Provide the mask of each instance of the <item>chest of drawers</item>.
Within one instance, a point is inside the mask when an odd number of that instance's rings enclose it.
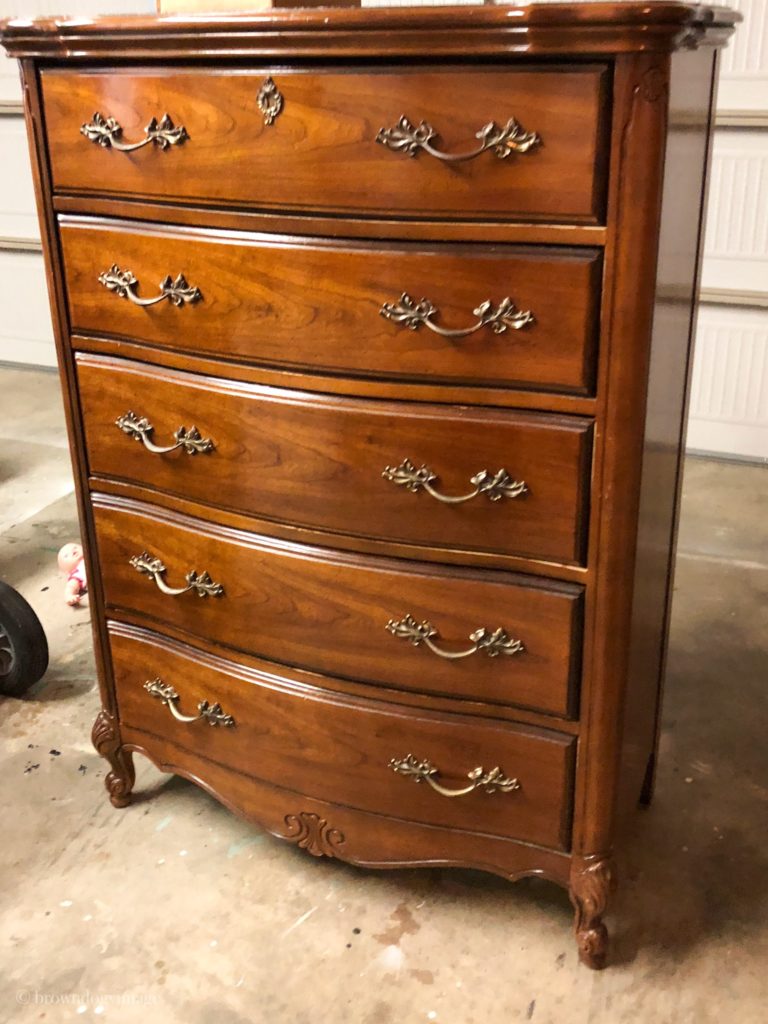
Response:
[[[92,739],[111,766],[105,784],[115,807],[130,803],[134,752],[200,784],[237,812],[310,852],[365,865],[470,865],[514,878],[537,874],[569,888],[580,956],[592,968],[606,963],[606,906],[628,811],[652,797],[717,50],[732,31],[733,13],[675,3],[593,3],[517,7],[279,10],[247,17],[12,21],[1,30],[5,49],[20,59],[59,356],[88,563],[102,704]]]

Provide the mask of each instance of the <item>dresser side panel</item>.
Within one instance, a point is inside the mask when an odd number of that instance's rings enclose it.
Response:
[[[634,575],[648,375],[649,371],[668,104],[669,56],[645,54],[634,57],[618,56],[615,63],[611,161],[598,386],[598,404],[592,484],[593,505],[589,542],[590,577],[586,615],[586,638],[581,708],[582,732],[577,761],[574,836],[574,852],[579,855],[601,858],[611,855],[616,836],[616,814],[621,761],[621,734],[632,620],[632,583]]]
[[[637,799],[650,800],[657,743],[657,733],[672,588],[679,499],[687,413],[687,396],[696,314],[711,122],[718,51],[706,50],[675,53],[671,63],[669,126],[666,154],[657,279],[643,456],[630,653],[624,714],[622,758],[621,810],[628,812],[637,806]]]

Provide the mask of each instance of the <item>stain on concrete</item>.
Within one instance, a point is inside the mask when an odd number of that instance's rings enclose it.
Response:
[[[400,903],[390,915],[391,924],[381,932],[374,934],[373,938],[384,946],[398,945],[405,934],[414,935],[419,932],[420,927],[406,903]]]

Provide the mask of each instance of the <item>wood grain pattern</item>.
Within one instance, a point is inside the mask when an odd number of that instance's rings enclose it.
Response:
[[[460,547],[567,562],[581,561],[589,485],[590,421],[579,418],[448,409],[443,406],[336,399],[157,370],[139,363],[78,356],[78,374],[90,470],[93,475],[136,481],[156,489],[270,519],[334,531],[430,546]],[[406,457],[417,467],[426,464],[440,477],[432,485],[440,494],[465,495],[473,492],[472,477],[484,468],[493,474],[504,467],[513,479],[527,482],[528,494],[494,501],[482,494],[461,505],[445,505],[424,491],[416,493],[381,476],[387,466],[398,466]],[[194,426],[216,445],[212,452],[191,456],[180,450],[164,455],[154,454],[115,425],[130,408],[153,424],[152,442],[159,446],[172,445],[177,428]]]
[[[536,218],[597,223],[600,217],[602,184],[601,121],[606,75],[603,66],[467,70],[384,69],[310,71],[266,66],[236,73],[217,70],[97,71],[50,70],[43,73],[43,91],[55,190],[201,199],[268,209],[308,209],[409,216]],[[500,160],[491,153],[466,163],[447,165],[423,153],[412,159],[376,143],[378,130],[393,128],[403,114],[416,125],[425,120],[440,134],[440,147],[455,154],[477,148],[476,132],[492,120],[502,127],[511,117],[542,136],[543,144],[527,153]],[[141,139],[147,121],[168,111],[176,125],[184,125],[190,139],[163,152],[153,146],[128,154],[91,144],[78,130],[96,111],[118,120],[127,140]],[[268,127],[256,101],[260,86],[271,75],[284,98],[284,109]]]
[[[275,235],[292,235],[346,239],[403,240],[403,222],[382,216],[340,217],[311,210],[294,213],[237,208],[227,209],[200,200],[194,205],[124,197],[58,194],[53,197],[53,206],[57,213],[128,219],[138,221],[267,233]],[[497,220],[461,220],[409,218],[407,224],[407,240],[472,242],[553,246],[603,246],[607,232],[603,225]]]
[[[93,738],[110,763],[109,794],[121,806],[131,797],[133,751],[193,780],[233,808],[308,852],[370,865],[465,864],[513,877],[538,872],[570,888],[578,947],[587,966],[603,966],[608,941],[604,923],[624,802],[649,797],[668,612],[689,340],[712,90],[713,50],[726,42],[738,15],[681,3],[599,3],[508,7],[274,11],[245,18],[44,20],[0,28],[5,47],[23,58],[24,94],[92,595],[102,704]],[[131,357],[177,412],[188,412],[193,373],[210,409],[235,394],[262,409],[271,386],[307,392],[281,405],[281,446],[319,480],[310,452],[310,413],[339,424],[354,410],[392,407],[393,423],[410,424],[426,413],[422,442],[445,431],[456,456],[467,456],[450,418],[485,446],[566,413],[595,425],[585,565],[305,527],[209,503],[188,494],[88,473],[75,351],[89,374],[103,356]],[[456,780],[468,769],[461,756],[502,750],[505,761],[526,749],[541,766],[541,807],[520,823],[492,818],[493,803],[450,804],[444,826],[425,822],[433,793],[393,775],[419,823],[381,812],[390,798],[377,772],[391,737],[426,743],[433,758],[451,754]],[[193,308],[136,313],[81,300],[95,286],[85,250],[67,302],[61,242],[87,232],[89,239],[138,239],[134,259],[151,282],[191,268],[155,267],[153,257],[190,241],[195,253],[239,252],[214,266],[236,289],[214,297],[225,326],[206,320],[210,296]],[[376,344],[361,328],[361,308],[337,304],[341,292],[369,302],[377,319],[378,286],[418,290],[456,327],[491,269],[494,283],[525,280],[538,328],[480,349],[382,332],[390,325],[376,319]],[[194,725],[167,739],[160,704],[145,709],[133,679],[139,656],[119,653],[119,700],[115,693],[108,627],[122,651],[158,652],[178,670],[183,701],[206,699],[213,680],[237,707],[253,741],[232,760],[216,730],[185,748]],[[390,152],[372,140],[401,116],[430,119],[452,153],[469,144],[480,125],[513,115],[544,139],[529,155],[502,162],[489,155],[458,167]],[[386,619],[408,613],[433,620],[447,649],[459,650],[473,628],[502,626],[525,641],[525,655],[446,662],[385,632]],[[124,154],[98,149],[77,133],[97,105],[121,119],[129,139],[166,111],[191,132],[188,145]],[[126,562],[144,547],[163,557],[174,585],[191,569],[222,574],[224,597],[166,596]],[[254,113],[255,88],[270,72],[286,98],[285,110],[270,128]],[[250,747],[265,742],[264,775],[291,779],[297,790],[257,778]],[[352,443],[336,441],[338,462],[370,445],[361,418]],[[688,150],[669,131],[670,69],[674,111],[685,114]],[[240,292],[248,263],[258,264],[264,294]],[[674,283],[680,308],[655,305],[658,283]],[[515,560],[528,576],[478,566]],[[600,288],[599,346],[590,304]],[[241,430],[253,421],[244,404],[237,418]],[[266,711],[251,733],[252,704]],[[258,499],[280,505],[279,486]],[[659,224],[667,220],[658,272]],[[317,783],[300,781],[317,764]]]
[[[64,220],[61,228],[71,320],[75,330],[144,340],[163,347],[282,367],[303,367],[348,374],[498,386],[517,384],[586,393],[593,385],[600,262],[597,250],[434,245],[327,243],[318,240],[165,229],[150,225],[138,230],[125,223]],[[445,339],[423,326],[415,332],[380,315],[384,303],[396,303],[404,291],[417,302],[426,296],[439,310],[435,323],[450,329],[465,329],[478,322],[473,310],[489,298],[494,306],[509,296],[520,310],[533,312],[535,323],[497,334],[488,326],[461,340]],[[167,302],[142,308],[99,285],[98,277],[116,263],[139,279],[138,295],[149,298],[160,293],[160,281],[180,273],[202,292],[202,300],[179,309]]]
[[[111,650],[122,719],[131,726],[164,738],[221,764],[313,797],[424,823],[522,839],[560,849],[567,848],[570,824],[570,776],[575,750],[575,738],[548,731],[521,728],[477,718],[410,711],[379,701],[351,701],[317,688],[299,687],[267,665],[254,666],[220,659],[150,634],[139,639],[112,631]],[[440,771],[440,785],[457,790],[467,785],[467,773],[477,766],[501,766],[505,776],[519,778],[520,789],[509,793],[476,791],[463,797],[448,798],[391,770],[389,760],[410,754],[433,763]],[[235,720],[234,727],[210,727],[206,722],[180,723],[142,684],[159,676],[179,693],[178,712],[193,716],[200,701],[218,702]]]
[[[169,741],[126,724],[122,728],[125,751],[138,752],[151,759],[161,771],[174,773],[190,780],[220,801],[232,811],[266,829],[277,838],[296,843],[297,837],[294,818],[312,815],[343,836],[343,843],[334,844],[333,857],[367,868],[464,866],[493,872],[511,880],[528,876],[544,877],[567,887],[570,856],[563,852],[496,836],[412,822],[316,799],[221,766]]]
[[[226,529],[129,501],[94,494],[93,501],[106,601],[112,609],[128,608],[155,621],[172,623],[190,635],[256,653],[277,662],[395,687],[532,707],[564,715],[569,707],[579,664],[581,588],[565,584],[544,585],[513,574],[439,569],[412,563],[366,558],[272,542],[267,538]],[[482,653],[457,661],[448,661],[387,632],[387,622],[407,615],[434,623],[446,649],[457,651],[471,647],[470,634],[479,627],[502,628],[527,646],[524,655],[489,657]],[[165,562],[169,587],[183,586],[187,571],[207,572],[225,588],[223,596],[202,599],[192,593],[170,598],[128,563],[145,550]]]
[[[520,60],[532,56],[567,59],[582,55],[654,52],[668,53],[680,46],[725,45],[740,15],[729,8],[674,2],[614,2],[534,4],[511,9],[507,6],[433,8],[424,6],[371,9],[335,9],[330,16],[325,1],[319,9],[273,10],[269,14],[200,19],[141,17],[56,19],[50,17],[6,23],[1,39],[11,56],[111,60],[117,55],[135,60],[192,58],[245,59],[327,57],[377,60],[390,56],[467,58],[502,57]]]

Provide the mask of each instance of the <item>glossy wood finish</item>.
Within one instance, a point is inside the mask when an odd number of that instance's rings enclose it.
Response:
[[[91,475],[128,480],[219,507],[252,513],[263,518],[351,534],[397,540],[413,544],[494,551],[566,562],[580,562],[584,549],[592,424],[588,420],[532,414],[447,409],[436,405],[361,401],[264,388],[167,371],[162,374],[139,363],[78,356],[78,373]],[[476,491],[470,480],[484,468],[494,475],[504,467],[512,480],[527,484],[528,492],[492,500],[483,493],[462,504],[445,504],[422,489],[416,493],[383,477],[386,467],[398,467],[407,458],[417,468],[427,464],[439,477],[430,484],[439,495],[464,496]],[[152,423],[151,444],[171,447],[177,429],[195,425],[214,450],[189,456],[184,450],[155,454],[116,425],[129,408]]]
[[[168,204],[161,201],[113,197],[57,194],[52,199],[54,209],[61,214],[92,214],[98,217],[131,219],[151,224],[155,222],[241,231],[246,230],[263,233],[346,239],[403,239],[403,226],[401,222],[383,217],[336,217],[311,211],[296,213],[196,206],[178,203]],[[408,240],[478,241],[486,244],[496,242],[500,243],[554,246],[602,246],[607,234],[605,226],[520,221],[423,219],[409,218],[407,225]]]
[[[127,501],[93,495],[96,529],[107,605],[114,609],[129,609],[154,621],[171,623],[192,636],[263,655],[273,661],[400,688],[506,704],[520,704],[562,715],[573,705],[572,693],[579,666],[581,588],[564,584],[545,585],[509,574],[438,569],[413,563],[348,556],[332,551],[285,544]],[[452,662],[387,632],[387,623],[410,614],[419,622],[429,620],[440,632],[439,644],[451,652],[471,648],[470,634],[479,627],[501,628],[526,645],[524,654],[490,657],[483,652]],[[168,587],[182,587],[188,571],[206,572],[225,589],[222,596],[199,598],[194,592],[170,598],[130,565],[130,558],[145,551],[163,560]]]
[[[570,824],[570,777],[575,751],[575,739],[549,731],[514,728],[474,717],[417,713],[378,701],[357,702],[330,696],[326,690],[297,685],[268,666],[226,661],[154,636],[138,640],[113,633],[111,647],[118,696],[123,721],[219,763],[310,796],[413,821],[520,839],[560,849],[568,848]],[[519,779],[520,789],[509,793],[478,790],[461,797],[447,797],[390,769],[389,761],[411,754],[440,768],[440,784],[452,790],[467,787],[467,773],[477,766],[501,766],[506,777]],[[144,683],[159,677],[179,693],[178,712],[193,716],[200,701],[218,702],[235,720],[234,726],[211,726],[206,722],[180,723],[163,704],[144,689]]]
[[[674,576],[676,537],[686,428],[688,391],[697,313],[708,162],[711,136],[717,50],[676,54],[671,64],[669,88],[669,122],[663,186],[663,207],[670,212],[660,226],[658,264],[638,521],[638,557],[634,580],[633,616],[621,756],[621,811],[628,818],[638,799],[647,804],[651,801],[655,776],[662,691]]]
[[[123,194],[293,210],[308,209],[410,216],[536,218],[597,222],[602,212],[603,168],[600,121],[605,100],[604,67],[443,69],[377,68],[313,71],[265,66],[239,71],[165,69],[159,72],[51,70],[43,73],[43,91],[55,190]],[[492,120],[502,127],[512,117],[542,137],[543,145],[501,160],[489,152],[467,163],[447,164],[422,152],[412,159],[375,142],[380,129],[392,129],[403,115],[416,125],[425,120],[440,134],[434,145],[451,154],[476,150],[478,131]],[[126,140],[140,140],[149,118],[169,112],[175,125],[184,125],[189,140],[162,151],[153,146],[128,154],[93,144],[78,132],[95,110],[120,122]],[[265,78],[272,77],[284,99],[282,110],[268,126],[256,100]]]
[[[724,45],[740,17],[731,9],[674,2],[613,2],[534,4],[516,7],[503,5],[434,9],[422,6],[369,9],[337,9],[329,16],[327,0],[317,9],[276,10],[245,15],[211,15],[205,19],[180,17],[60,18],[21,19],[5,24],[2,42],[11,56],[91,60],[114,59],[115,55],[135,60],[179,59],[183,57],[233,59],[251,58],[362,57],[375,60],[391,56],[408,56],[423,60],[425,54],[463,59],[502,55],[519,59],[531,56],[571,58],[585,54],[668,53],[679,46]]]
[[[235,372],[239,380],[279,388],[297,389],[312,393],[404,400],[436,402],[475,406],[490,406],[515,410],[535,410],[552,413],[593,416],[597,408],[597,401],[594,397],[555,392],[543,392],[503,387],[464,386],[457,384],[388,380],[379,378],[345,377],[312,371],[276,369],[238,361],[234,363],[180,351],[160,349],[146,343],[127,339],[75,334],[69,339],[72,350],[128,358],[160,367],[200,373],[211,377],[229,379]]]
[[[365,864],[468,864],[512,877],[537,872],[568,886],[574,907],[576,941],[583,962],[597,968],[607,961],[606,915],[624,811],[649,795],[668,611],[688,345],[692,321],[714,49],[724,43],[738,16],[723,10],[654,2],[439,9],[276,11],[249,18],[22,22],[3,30],[3,43],[24,60],[25,95],[92,589],[103,705],[94,728],[94,743],[110,764],[105,783],[115,806],[131,800],[134,750],[202,785],[229,806],[309,851]],[[129,358],[164,388],[180,374],[199,373],[201,389],[221,394],[236,379],[256,390],[278,386],[307,392],[306,407],[390,403],[409,418],[412,403],[426,403],[467,422],[518,422],[522,411],[580,416],[595,424],[584,566],[462,548],[430,547],[279,522],[118,478],[89,476],[74,352]],[[529,214],[489,198],[471,206],[462,170],[428,194],[429,209],[403,217],[388,179],[363,199],[344,166],[298,196],[260,178],[243,199],[221,199],[241,183],[222,149],[201,195],[184,200],[173,187],[141,196],[113,192],[106,171],[90,191],[53,192],[45,130],[59,131],[43,111],[40,77],[125,81],[249,80],[268,67],[296,87],[313,76],[346,83],[445,74],[457,83],[523,75],[565,80],[575,67],[605,67],[600,123],[589,211],[578,213],[566,172],[566,197],[528,193]],[[173,239],[218,231],[271,233],[274,246],[393,257],[417,246],[430,261],[455,252],[464,262],[450,280],[454,293],[479,260],[540,259],[548,288],[560,286],[554,268],[572,267],[579,246],[582,266],[600,277],[599,342],[590,350],[579,333],[535,351],[518,378],[506,368],[498,385],[453,361],[395,378],[391,370],[317,361],[305,348],[296,363],[252,360],[248,350],[199,350],[179,338],[154,339],[139,331],[118,337],[111,317],[74,332],[65,296],[60,227],[106,229],[100,218],[132,220],[131,233],[148,238],[142,254]],[[560,808],[574,802],[569,852],[461,828],[428,825],[345,806],[334,791],[325,799],[266,782],[122,719],[106,630],[105,588],[114,634],[182,659],[201,688],[218,672],[248,713],[240,666],[265,671],[239,646],[269,658],[281,687],[307,686],[317,704],[357,708],[355,734],[371,735],[364,722],[382,706],[399,720],[435,723],[434,742],[447,743],[444,727],[462,721],[479,745],[490,729],[512,744],[522,731],[539,729],[579,748],[572,780],[566,775]],[[500,688],[494,658],[448,664],[391,636],[380,625],[393,595],[416,597],[452,646],[469,634],[468,614],[511,611],[542,660],[508,657]],[[125,568],[133,539],[161,543],[171,584],[189,569],[225,567],[229,589],[223,598],[161,597],[154,583]],[[361,150],[361,116],[353,112],[330,129],[328,148]],[[137,153],[135,179],[146,178],[147,155],[164,176],[181,153],[188,171],[195,148]],[[378,146],[387,166],[426,176],[421,155],[408,162]],[[465,89],[454,122],[465,133],[474,108]],[[549,843],[564,843],[560,809],[546,824]],[[413,174],[397,187],[410,203],[425,186]],[[330,125],[312,99],[300,123]],[[242,598],[241,606],[226,622],[219,609]],[[555,97],[552,113],[574,106],[569,97]],[[480,570],[488,561],[527,573]],[[177,311],[183,325],[204,303]],[[276,735],[288,721],[275,717],[265,732]],[[134,110],[128,126],[143,129],[146,117]],[[337,216],[338,203],[368,204]],[[139,628],[149,625],[167,635],[158,641]],[[436,112],[446,109],[447,92],[433,99]],[[658,274],[659,224],[666,223]],[[354,99],[342,89],[335,110]],[[351,257],[342,272],[357,281]],[[189,552],[211,561],[191,566]],[[269,137],[278,146],[280,118]],[[561,295],[586,294],[569,285]]]
[[[304,239],[149,228],[133,229],[125,223],[66,222],[61,229],[72,324],[76,330],[134,338],[164,347],[281,367],[298,367],[365,376],[491,386],[518,384],[584,393],[593,386],[600,259],[597,250],[558,250],[399,243],[389,247]],[[396,303],[404,291],[417,302],[426,297],[439,309],[434,323],[446,329],[466,329],[479,321],[473,310],[489,298],[495,307],[508,296],[520,311],[532,311],[536,322],[497,334],[489,325],[462,339],[443,338],[423,325],[416,331],[381,316],[382,305]],[[142,308],[102,286],[97,279],[115,263],[138,278],[137,296],[148,299],[159,293],[163,278],[181,274],[202,292],[202,300],[179,308],[167,302]]]

